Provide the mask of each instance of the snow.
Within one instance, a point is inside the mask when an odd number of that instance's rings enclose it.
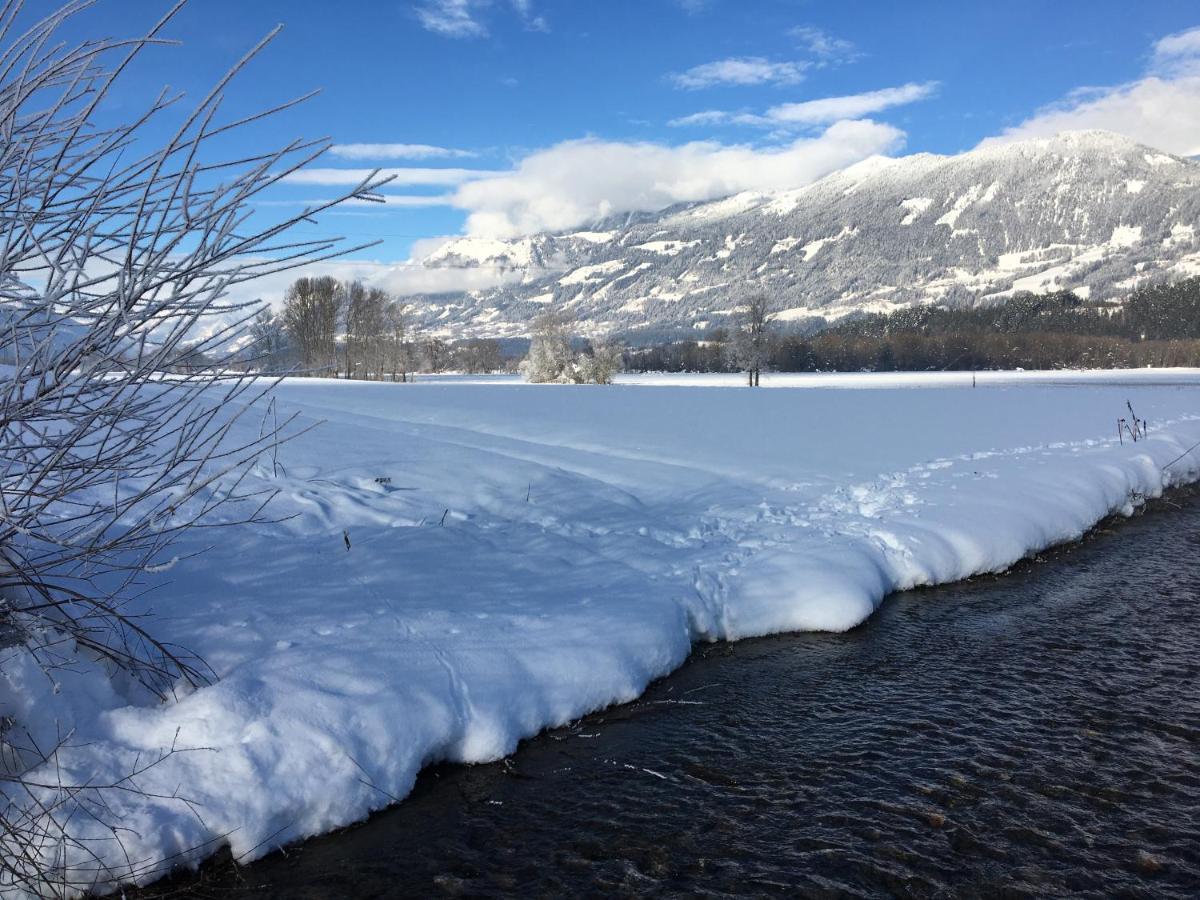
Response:
[[[642,243],[634,246],[638,249],[661,255],[671,256],[677,255],[681,250],[698,245],[700,240],[661,240]]]
[[[19,646],[0,651],[0,711],[44,735],[75,729],[58,762],[66,773],[111,780],[165,747],[204,748],[174,755],[139,778],[142,788],[161,797],[109,796],[123,827],[122,848],[94,821],[77,820],[119,879],[124,859],[154,860],[227,841],[236,856],[251,860],[282,844],[351,823],[409,793],[419,770],[435,761],[483,762],[510,754],[522,738],[610,704],[627,701],[683,662],[693,643],[795,630],[846,630],[864,621],[890,591],[1004,570],[1033,550],[1078,537],[1107,513],[1131,513],[1142,497],[1199,477],[1200,370],[1143,370],[1128,372],[979,373],[975,390],[969,373],[764,376],[762,391],[742,389],[739,376],[628,376],[612,387],[529,386],[508,378],[456,377],[396,385],[292,379],[277,389],[280,412],[323,424],[285,446],[277,479],[267,460],[252,478],[279,493],[275,512],[293,518],[253,530],[207,532],[176,546],[155,575],[158,635],[199,651],[222,678],[161,705],[135,694],[83,657],[52,686]],[[1114,427],[1128,400],[1151,423],[1149,440],[1120,445]]]
[[[589,243],[598,244],[609,243],[614,239],[617,233],[613,231],[593,232],[595,231],[577,231],[566,236],[585,241]]]
[[[559,279],[558,284],[566,286],[584,284],[590,280],[609,275],[619,271],[629,265],[625,260],[617,259],[580,267]]]
[[[1173,223],[1169,236],[1163,242],[1163,247],[1168,247],[1193,243],[1196,238],[1196,232],[1193,224]]]
[[[994,187],[988,191],[992,195],[985,198],[982,185],[974,185],[962,195],[956,198],[950,209],[936,220],[934,224],[944,224],[955,230],[958,219],[967,208],[978,201],[986,199],[990,200],[994,195]]]
[[[1143,158],[1147,164],[1156,167],[1178,164],[1179,160],[1172,156],[1159,153],[1152,154],[1148,153],[1143,155]]]
[[[533,264],[533,242],[529,239],[510,241],[478,237],[462,237],[448,241],[426,257],[424,261],[425,265],[435,265],[451,260],[463,260],[478,264],[502,264],[515,267],[527,267]]]
[[[915,198],[909,198],[901,201],[900,206],[909,212],[900,222],[901,225],[910,225],[934,203],[933,199],[925,197],[919,197]]]
[[[805,244],[801,249],[804,254],[805,261],[809,261],[827,244],[845,239],[844,238],[856,235],[858,230],[857,227],[845,226],[835,235],[824,238],[816,239]]]
[[[1111,247],[1129,247],[1134,245],[1141,241],[1142,237],[1142,226],[1130,226],[1120,225],[1115,228],[1108,242]]]

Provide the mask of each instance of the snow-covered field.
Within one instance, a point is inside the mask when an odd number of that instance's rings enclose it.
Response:
[[[211,553],[181,560],[161,576],[156,633],[201,652],[221,680],[163,706],[135,696],[85,660],[50,683],[17,647],[0,652],[2,713],[39,726],[47,737],[74,729],[59,763],[67,775],[112,780],[164,747],[205,748],[176,754],[137,780],[159,800],[122,792],[108,798],[126,829],[117,844],[97,823],[94,848],[120,876],[128,858],[138,867],[227,840],[236,856],[252,859],[282,844],[344,825],[405,796],[420,768],[438,760],[487,761],[509,754],[521,739],[609,704],[627,701],[684,661],[693,643],[801,629],[847,630],[864,621],[890,591],[1005,569],[1034,549],[1076,538],[1109,512],[1131,512],[1143,497],[1199,476],[1200,370],[1086,373],[981,373],[973,390],[970,374],[775,376],[751,392],[734,376],[629,377],[612,387],[531,386],[504,379],[443,378],[406,386],[292,379],[277,390],[281,408],[325,423],[283,448],[278,478],[266,459],[255,477],[280,490],[275,512],[295,516],[273,527],[200,533],[183,553],[213,541]],[[1115,425],[1128,400],[1150,424],[1148,440],[1119,445]]]

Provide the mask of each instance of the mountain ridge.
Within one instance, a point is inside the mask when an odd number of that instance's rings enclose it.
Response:
[[[504,283],[490,289],[411,298],[414,324],[423,330],[462,337],[522,336],[537,313],[551,307],[570,313],[584,333],[628,333],[651,330],[699,333],[727,322],[750,293],[767,293],[777,322],[810,325],[862,312],[882,312],[922,303],[957,305],[999,301],[1018,292],[1070,289],[1094,300],[1117,299],[1139,284],[1200,274],[1200,162],[1168,154],[1112,133],[1092,131],[983,147],[954,156],[871,157],[800,188],[770,193],[744,193],[714,201],[684,204],[658,212],[615,216],[576,231],[503,240],[474,237],[451,239],[423,260],[426,267],[491,268]]]

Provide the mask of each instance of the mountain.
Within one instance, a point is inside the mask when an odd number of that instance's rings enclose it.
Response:
[[[1169,155],[1107,132],[1074,132],[1053,138],[990,146],[954,156],[922,154],[895,159],[874,157],[800,189],[768,194],[745,193],[717,201],[676,207],[654,214],[614,218],[573,233],[539,235],[506,241],[466,237],[447,242],[423,262],[427,267],[489,267],[503,273],[505,284],[486,290],[413,298],[416,326],[458,336],[509,337],[526,333],[529,320],[550,306],[571,312],[583,332],[656,333],[701,332],[725,321],[750,293],[766,292],[779,322],[804,323],[865,311],[886,311],[917,303],[962,304],[999,301],[1017,292],[1069,289],[1092,299],[1120,298],[1140,282],[1200,274],[1200,161]]]

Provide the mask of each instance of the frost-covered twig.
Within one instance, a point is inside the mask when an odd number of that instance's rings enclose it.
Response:
[[[251,487],[246,474],[265,450],[273,454],[294,423],[271,408],[271,423],[250,440],[237,436],[242,418],[274,385],[235,368],[232,346],[256,311],[252,305],[229,300],[232,289],[265,274],[286,271],[345,252],[335,240],[292,240],[287,230],[344,198],[372,199],[385,179],[369,176],[342,196],[271,223],[251,222],[252,199],[324,152],[326,141],[299,141],[228,158],[212,155],[230,136],[304,100],[303,96],[250,115],[222,118],[223,93],[278,29],[241,57],[201,100],[178,117],[161,143],[144,136],[183,98],[163,92],[124,124],[101,124],[95,113],[140,51],[165,42],[161,34],[182,7],[180,1],[139,38],[68,43],[62,27],[91,9],[91,0],[76,0],[20,31],[20,0],[0,1],[0,340],[5,367],[0,389],[0,620],[21,635],[44,669],[62,666],[75,650],[122,671],[161,696],[212,677],[203,660],[157,637],[137,601],[173,563],[172,543],[192,529],[271,521],[264,511],[272,493]],[[138,768],[123,782],[102,784],[43,778],[59,765],[59,748],[29,754],[11,743],[20,723],[10,723],[1,733],[0,887],[64,894],[144,872],[136,859],[112,873],[113,854],[71,836],[89,819],[119,828],[104,800],[116,792],[139,791]]]

